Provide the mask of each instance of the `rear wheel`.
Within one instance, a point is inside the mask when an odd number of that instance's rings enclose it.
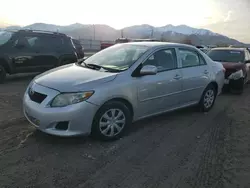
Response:
[[[204,91],[201,98],[199,105],[201,111],[206,112],[207,112],[212,109],[213,106],[216,98],[217,92],[214,86],[212,84],[208,86]]]
[[[6,78],[6,72],[5,68],[1,65],[0,66],[0,85],[2,82],[3,84]]]
[[[112,140],[120,138],[131,123],[132,121],[132,117],[128,107],[123,103],[118,101],[110,101],[102,106],[98,111],[94,118],[94,120],[92,126],[92,135],[99,139],[104,140]]]

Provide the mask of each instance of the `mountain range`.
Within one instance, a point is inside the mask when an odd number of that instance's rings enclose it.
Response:
[[[181,42],[185,40],[189,40],[192,44],[197,45],[227,45],[245,45],[245,44],[221,34],[215,33],[209,30],[205,29],[199,29],[187,26],[188,25],[181,25],[175,26],[170,24],[165,26],[159,27],[154,27],[150,25],[145,24],[141,25],[136,25],[117,30],[107,25],[103,25],[99,24],[95,25],[88,25],[77,23],[66,26],[62,26],[50,24],[42,23],[36,23],[24,27],[16,26],[10,26],[5,29],[31,29],[52,31],[56,31],[64,33],[71,36],[75,38],[92,39],[106,41],[114,40],[121,37],[134,38],[154,38],[172,42]]]

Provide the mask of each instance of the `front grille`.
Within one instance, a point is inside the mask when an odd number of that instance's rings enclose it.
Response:
[[[40,93],[34,91],[32,92],[29,91],[29,96],[31,100],[35,102],[40,104],[40,103],[44,102],[43,101],[47,96],[47,95]]]
[[[226,79],[233,73],[237,71],[234,69],[226,69],[225,75],[225,79]]]

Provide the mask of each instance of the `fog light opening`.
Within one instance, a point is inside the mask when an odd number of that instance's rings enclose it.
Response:
[[[62,122],[58,122],[56,126],[55,125],[55,129],[60,130],[67,130],[68,128],[69,121],[68,123],[68,121],[64,121]]]

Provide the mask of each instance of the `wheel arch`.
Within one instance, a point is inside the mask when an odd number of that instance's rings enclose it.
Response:
[[[7,59],[1,58],[0,59],[0,65],[2,65],[6,71],[6,72],[10,74],[11,72],[11,68],[9,66],[7,61],[5,60]]]
[[[210,86],[212,85],[215,89],[216,91],[216,96],[218,93],[218,83],[216,81],[212,81],[212,83],[211,81],[205,89]]]
[[[108,103],[108,102],[117,101],[122,103],[126,105],[131,113],[132,119],[134,116],[134,108],[131,102],[130,102],[126,99],[122,97],[116,97],[111,99],[110,99],[105,102],[101,105],[100,104],[100,108],[98,110],[104,105]]]

